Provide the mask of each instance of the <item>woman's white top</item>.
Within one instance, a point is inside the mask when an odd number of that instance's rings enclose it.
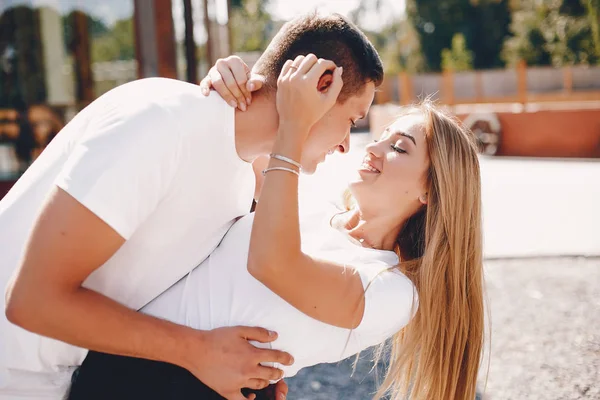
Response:
[[[416,310],[417,300],[413,284],[407,277],[395,269],[388,270],[399,263],[395,252],[364,248],[351,241],[347,235],[329,226],[329,221],[337,210],[329,206],[325,212],[322,207],[319,213],[302,219],[302,244],[304,252],[320,259],[329,260],[356,268],[366,290],[366,300],[364,314],[360,325],[354,330],[340,328],[319,321],[302,313],[250,275],[247,269],[247,260],[254,214],[247,215],[235,223],[218,247],[209,258],[166,292],[142,309],[142,312],[197,329],[207,330],[220,327],[241,325],[262,327],[278,332],[278,339],[270,344],[256,344],[286,351],[294,357],[295,363],[291,367],[275,365],[284,370],[286,378],[295,375],[300,369],[317,364],[336,362],[384,341],[406,325],[414,314],[412,309],[414,296]]]
[[[339,210],[331,206],[321,208],[311,215],[302,214],[301,227],[303,251],[312,256],[348,265],[357,269],[365,288],[371,283],[365,294],[366,303],[362,321],[356,329],[350,330],[329,325],[303,314],[250,275],[247,270],[247,259],[254,215],[250,214],[235,223],[215,251],[194,270],[142,309],[142,312],[198,329],[207,330],[227,326],[257,326],[276,331],[279,339],[271,343],[255,345],[288,351],[295,359],[295,364],[289,367],[278,365],[288,377],[295,375],[300,369],[317,364],[336,362],[371,346],[382,342],[406,325],[414,314],[412,308],[414,295],[415,311],[418,304],[417,295],[410,280],[396,269],[388,271],[399,262],[394,252],[364,248],[351,241],[347,235],[328,226],[330,219]],[[0,400],[26,399],[31,400],[61,400],[68,388],[73,367],[66,367],[58,372],[9,371],[8,387],[0,388]]]

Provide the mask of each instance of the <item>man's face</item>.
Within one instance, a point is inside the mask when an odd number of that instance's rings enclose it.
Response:
[[[373,82],[368,82],[363,86],[364,90],[357,94],[347,99],[343,104],[337,103],[313,126],[307,140],[302,157],[301,163],[303,167],[304,172],[310,174],[314,173],[319,163],[324,161],[329,152],[348,152],[349,148],[349,141],[350,129],[355,122],[360,119],[365,117],[374,98],[375,90],[375,86]]]

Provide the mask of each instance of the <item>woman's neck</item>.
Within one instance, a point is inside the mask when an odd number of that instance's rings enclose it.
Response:
[[[394,250],[397,238],[405,221],[398,222],[398,220],[389,216],[373,215],[366,214],[355,208],[346,213],[343,226],[346,230],[348,235],[357,240],[365,247],[383,250]]]

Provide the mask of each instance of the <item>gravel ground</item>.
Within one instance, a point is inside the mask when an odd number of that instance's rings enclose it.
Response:
[[[490,369],[483,400],[551,400],[600,399],[600,258],[552,258],[541,259],[490,260],[485,263],[488,294],[491,312],[492,332]],[[375,389],[375,374],[371,372],[371,352],[364,352],[355,374],[351,378],[352,360],[347,360],[337,365],[321,365],[301,371],[297,376],[288,380],[291,400],[320,400],[345,399],[368,400]],[[481,380],[482,393],[485,376]]]

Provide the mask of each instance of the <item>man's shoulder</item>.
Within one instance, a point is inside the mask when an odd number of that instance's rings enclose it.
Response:
[[[215,92],[212,90],[208,96],[204,96],[199,86],[188,82],[165,78],[148,78],[138,81],[143,88],[142,92],[147,93],[154,103],[172,111],[178,118],[184,121],[187,119],[196,120],[200,119],[204,120],[209,119],[220,121],[234,118],[234,110]]]
[[[183,107],[188,106],[190,101],[201,102],[208,106],[219,107],[229,107],[222,98],[213,92],[207,97],[204,96],[199,86],[188,82],[174,79],[158,77],[140,79],[126,83],[106,93],[103,97],[124,98],[129,100],[134,99],[140,102],[160,103],[165,102],[169,103],[179,98],[187,100],[187,102],[182,102],[178,105]]]
[[[154,77],[150,78],[145,78],[134,81],[122,86],[130,86],[131,90],[136,91],[140,90],[147,93],[153,93],[155,98],[159,98],[163,97],[167,98],[174,95],[190,96],[211,104],[227,105],[225,101],[215,92],[211,91],[209,96],[205,96],[203,95],[199,85],[175,79],[159,77]]]
[[[105,113],[110,110],[118,115],[132,123],[136,120],[148,122],[160,120],[166,117],[172,123],[176,122],[180,125],[196,126],[200,122],[216,121],[223,122],[233,120],[234,114],[233,110],[218,94],[211,92],[209,96],[204,96],[198,85],[169,78],[144,78],[124,84],[108,92],[96,101],[90,112],[95,113]]]

